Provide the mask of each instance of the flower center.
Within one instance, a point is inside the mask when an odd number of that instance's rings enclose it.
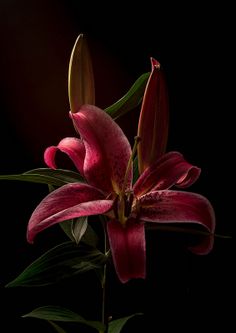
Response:
[[[117,195],[117,196],[114,203],[114,212],[115,216],[119,221],[123,227],[125,227],[127,219],[129,218],[132,210],[132,208],[134,197],[132,192],[128,192],[126,193]]]
[[[134,144],[130,158],[128,162],[124,178],[124,180],[122,188],[121,193],[119,193],[116,199],[115,211],[115,215],[123,227],[125,227],[126,223],[127,220],[131,213],[133,201],[134,197],[132,192],[130,191],[125,191],[130,170],[132,167],[132,162],[136,152],[138,143],[140,142],[140,137],[136,136]]]
[[[126,221],[130,218],[131,212],[135,211],[136,209],[136,201],[135,199],[132,191],[126,189],[127,187],[128,178],[130,170],[132,167],[132,162],[136,152],[138,143],[140,142],[140,137],[136,136],[135,141],[130,158],[127,164],[126,170],[123,183],[122,188],[120,192],[116,191],[112,193],[108,196],[114,200],[113,209],[109,214],[109,211],[107,215],[108,217],[117,219],[121,224],[124,228],[126,225]]]

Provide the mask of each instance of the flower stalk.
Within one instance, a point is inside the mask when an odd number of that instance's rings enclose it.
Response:
[[[107,273],[108,269],[108,265],[109,264],[105,263],[103,268],[102,285],[102,322],[105,327],[105,329],[104,333],[107,333],[108,331],[108,308],[107,304],[108,294],[107,296],[108,289],[107,285],[108,281]],[[107,256],[109,253],[109,245],[107,237],[106,227],[105,220],[106,219],[102,218],[103,231],[104,237],[104,254]]]

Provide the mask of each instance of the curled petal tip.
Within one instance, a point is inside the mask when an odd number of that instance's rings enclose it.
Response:
[[[170,152],[165,154],[159,159],[144,171],[137,181],[134,186],[134,191],[135,195],[139,196],[150,191],[164,190],[170,188],[175,185],[181,188],[189,187],[191,185],[197,180],[200,174],[200,170],[198,167],[194,166],[187,162],[181,154],[177,152]]]
[[[119,193],[123,188],[127,168],[131,154],[131,148],[128,140],[119,126],[113,121],[111,117],[102,110],[92,105],[83,105],[77,113],[70,113],[75,127],[79,133],[84,143],[86,152],[83,166],[84,176],[90,184],[99,188],[108,193],[112,191]],[[129,190],[131,186],[132,174],[132,168],[130,168],[127,175],[127,180],[125,190]]]
[[[49,168],[53,169],[57,169],[57,167],[55,161],[55,156],[57,149],[57,147],[56,146],[52,146],[47,148],[46,149],[44,153],[44,159],[45,163]]]
[[[49,147],[45,150],[44,156],[44,160],[48,167],[55,169],[57,168],[55,161],[55,156],[57,151],[60,151],[68,155],[68,157],[72,160],[80,174],[83,175],[83,165],[85,154],[85,150],[83,142],[80,139],[72,137],[69,137],[62,139],[57,146],[53,146]]]
[[[166,224],[170,223],[179,224],[177,223],[194,225],[203,227],[206,232],[206,236],[203,237],[198,244],[191,248],[191,251],[197,254],[206,254],[210,252],[213,246],[213,236],[215,228],[215,214],[212,206],[206,198],[196,193],[177,191],[165,190],[163,191],[155,191],[147,195],[145,195],[141,198],[140,203],[142,207],[141,216],[141,220],[157,223],[161,223]]]
[[[27,231],[27,236],[26,237],[27,241],[29,244],[33,244],[33,239],[29,231]]]

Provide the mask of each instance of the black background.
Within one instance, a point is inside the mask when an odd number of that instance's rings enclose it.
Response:
[[[77,35],[82,32],[86,34],[90,47],[94,68],[96,84],[96,104],[100,107],[106,107],[123,95],[138,76],[150,69],[149,57],[153,56],[161,62],[166,74],[170,98],[170,131],[168,150],[177,150],[183,153],[188,160],[202,168],[202,174],[198,182],[190,189],[206,196],[215,208],[218,234],[232,234],[233,219],[230,213],[229,193],[230,175],[232,162],[228,154],[230,142],[229,129],[231,107],[229,102],[230,96],[230,28],[229,9],[225,6],[207,8],[199,3],[188,7],[169,3],[156,2],[154,7],[147,3],[128,9],[117,2],[106,5],[85,4],[79,1],[1,1],[0,9],[1,35],[1,55],[0,59],[1,77],[1,119],[0,123],[1,145],[0,174],[21,172],[43,166],[43,151],[47,146],[57,143],[62,137],[75,135],[68,116],[67,75],[69,56]],[[120,285],[112,273],[109,291],[110,297],[110,313],[115,317],[123,316],[136,312],[144,312],[145,316],[136,320],[136,332],[168,332],[172,329],[192,332],[198,329],[221,327],[223,332],[230,332],[232,291],[232,240],[216,239],[214,250],[208,256],[198,257],[188,253],[178,236],[163,233],[147,232],[148,276],[147,281],[132,281],[125,285]],[[21,319],[21,315],[40,305],[55,304],[71,306],[87,318],[93,313],[94,318],[99,318],[99,289],[90,275],[74,281],[51,288],[29,289],[5,289],[4,285],[15,277],[34,259],[45,250],[64,240],[62,232],[56,227],[39,235],[34,246],[28,245],[25,238],[27,222],[32,211],[47,191],[43,185],[1,182],[1,251],[0,300],[1,332],[12,332],[15,324],[25,332],[50,332],[49,327],[39,320]],[[136,111],[121,119],[120,124],[130,139],[135,135],[138,115]],[[126,330],[133,333],[134,320]]]

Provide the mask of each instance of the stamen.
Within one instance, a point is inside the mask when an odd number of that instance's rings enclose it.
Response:
[[[131,155],[129,160],[127,166],[124,178],[124,180],[121,193],[122,194],[124,195],[125,194],[125,190],[128,178],[128,176],[130,169],[132,165],[132,162],[134,158],[137,148],[138,143],[142,140],[141,139],[139,136],[135,136],[134,140],[135,140]]]
[[[124,228],[125,226],[125,225],[127,218],[125,216],[125,206],[124,197],[120,195],[118,199],[118,217],[119,221]]]

